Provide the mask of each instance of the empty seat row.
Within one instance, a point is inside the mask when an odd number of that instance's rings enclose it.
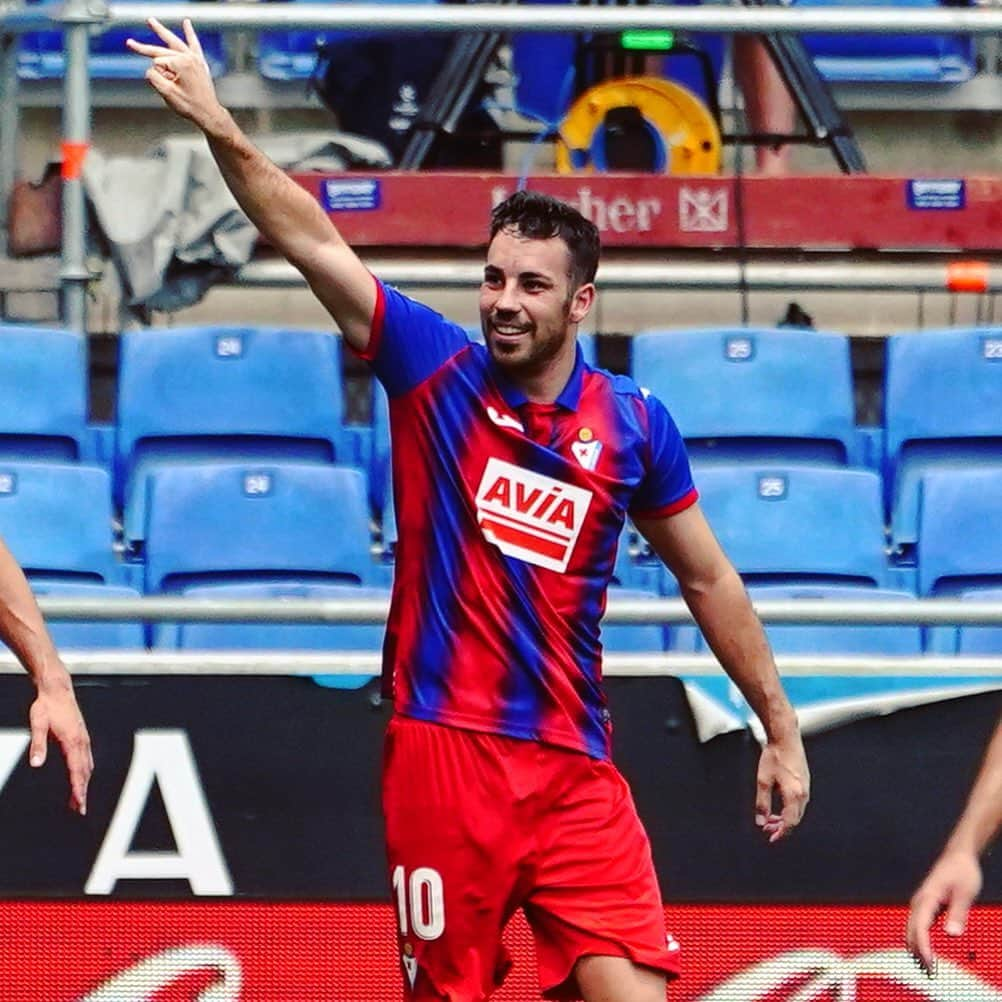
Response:
[[[124,512],[125,536],[133,544],[142,540],[148,473],[167,464],[231,458],[255,463],[275,460],[358,466],[367,470],[371,502],[378,513],[388,504],[389,434],[385,398],[376,391],[371,429],[346,424],[339,338],[329,333],[248,327],[208,327],[128,332],[121,337],[116,421],[103,437],[87,425],[85,345],[81,337],[62,330],[9,326],[0,328],[0,457],[104,461],[112,471],[115,508]],[[724,462],[794,462],[874,468],[884,477],[883,500],[895,547],[913,547],[917,539],[917,504],[922,481],[928,472],[963,467],[1002,468],[1002,328],[918,332],[888,337],[883,427],[869,430],[855,426],[849,339],[837,333],[743,329],[643,332],[633,339],[632,371],[672,410],[698,470]],[[595,341],[583,339],[586,358],[595,359]]]

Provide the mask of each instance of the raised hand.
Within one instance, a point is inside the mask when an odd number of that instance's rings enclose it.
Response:
[[[125,44],[133,52],[150,58],[151,63],[144,76],[172,110],[191,121],[204,130],[210,127],[215,119],[227,115],[217,98],[210,70],[197,35],[189,19],[184,19],[182,26],[184,38],[180,37],[152,16],[147,23],[164,44],[160,45],[143,43],[129,37]]]

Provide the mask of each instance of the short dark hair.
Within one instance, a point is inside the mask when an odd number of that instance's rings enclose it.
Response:
[[[567,245],[571,258],[571,279],[575,288],[594,280],[597,269],[600,251],[600,240],[597,227],[569,204],[549,195],[529,190],[522,190],[516,192],[497,205],[492,211],[490,223],[490,240],[501,230],[511,230],[523,237],[531,239],[548,239],[558,236]]]

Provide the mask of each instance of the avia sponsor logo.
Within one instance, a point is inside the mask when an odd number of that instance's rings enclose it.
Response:
[[[657,197],[633,198],[626,194],[618,192],[605,196],[595,194],[590,186],[582,186],[577,189],[576,197],[561,199],[575,208],[587,219],[593,223],[601,233],[646,233],[652,231],[663,210],[662,200]],[[497,186],[492,189],[492,204],[496,206],[512,193],[507,187]]]
[[[700,997],[697,1002],[784,1002],[827,1002],[834,998],[850,1000],[904,998],[903,989],[909,999],[926,999],[934,1002],[999,1002],[999,990],[963,968],[939,958],[936,978],[929,978],[904,949],[877,950],[849,958],[829,950],[803,949],[789,951],[749,967]]]
[[[492,457],[487,464],[476,495],[478,520],[485,537],[505,554],[538,566],[563,573],[567,567],[593,496],[591,491],[534,472]]]

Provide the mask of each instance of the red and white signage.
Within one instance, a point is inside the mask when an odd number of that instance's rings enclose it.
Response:
[[[0,998],[7,1002],[242,1002],[392,1002],[403,997],[392,907],[388,904],[256,902],[232,901],[205,902],[4,902],[0,912]],[[902,948],[905,907],[794,905],[668,906],[666,919],[682,950],[683,976],[669,990],[671,1002],[994,1002],[1002,1000],[1002,906],[981,905],[974,910],[967,934],[955,941],[935,940],[942,956],[936,978],[926,978]],[[537,1002],[539,994],[528,926],[518,915],[505,935],[516,964],[495,1002]]]
[[[485,537],[507,555],[563,574],[567,567],[593,496],[591,491],[537,473],[492,457],[487,464],[476,495],[478,520]]]

